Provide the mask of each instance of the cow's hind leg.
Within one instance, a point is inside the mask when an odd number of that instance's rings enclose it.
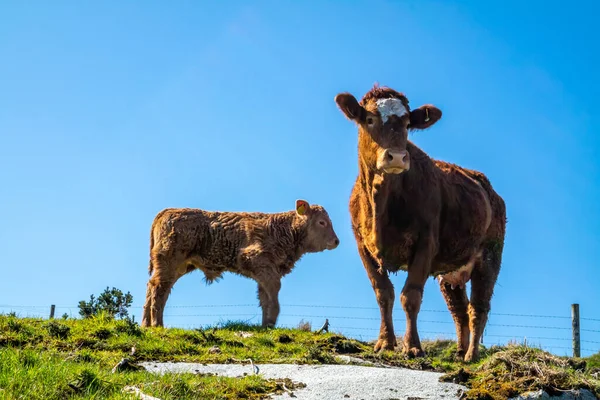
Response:
[[[408,275],[401,293],[400,299],[406,316],[406,332],[404,337],[403,352],[410,357],[421,357],[425,355],[420,342],[417,326],[417,320],[422,301],[424,286],[431,270],[431,265],[435,252],[435,241],[433,235],[429,232],[425,232],[419,239],[413,260],[408,267]]]
[[[456,356],[461,360],[463,360],[469,347],[470,332],[469,325],[469,317],[468,313],[469,301],[465,287],[457,287],[452,289],[450,284],[442,282],[440,282],[440,288],[449,310],[454,321],[457,337],[457,351]]]
[[[476,262],[471,277],[471,297],[468,311],[470,320],[470,324],[471,338],[468,351],[465,357],[465,362],[472,362],[478,360],[479,356],[479,346],[482,335],[486,325],[490,308],[491,300],[499,272],[501,263],[503,245],[501,241],[492,241],[485,244],[482,258]]]

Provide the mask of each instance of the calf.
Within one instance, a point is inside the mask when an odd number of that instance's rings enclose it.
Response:
[[[163,210],[156,215],[151,228],[150,249],[149,279],[141,326],[163,326],[163,313],[169,293],[177,280],[184,275],[197,269],[204,271],[206,283],[211,283],[221,278],[224,271],[232,272],[255,280],[258,284],[258,297],[262,312],[262,326],[274,327],[280,311],[278,296],[281,285],[281,278],[291,272],[296,262],[305,254],[336,249],[339,241],[327,212],[321,205],[310,205],[304,200],[297,200],[295,211],[276,213],[242,212],[212,212],[198,209],[182,208],[170,208]]]

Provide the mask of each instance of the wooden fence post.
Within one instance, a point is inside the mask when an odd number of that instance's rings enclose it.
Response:
[[[573,357],[580,357],[580,321],[579,304],[572,304],[571,307],[572,331],[572,339],[573,353]]]
[[[52,304],[50,310],[50,319],[53,319],[54,318],[55,310],[55,306],[56,305]]]

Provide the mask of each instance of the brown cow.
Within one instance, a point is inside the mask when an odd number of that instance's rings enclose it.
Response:
[[[408,130],[422,130],[430,127],[442,117],[442,111],[432,105],[425,105],[411,111],[406,96],[392,89],[375,85],[359,102],[350,93],[339,93],[334,100],[346,117],[358,125],[358,155],[359,171],[349,203],[353,230],[361,258],[375,293],[381,314],[380,334],[374,350],[393,349],[396,344],[392,319],[394,289],[387,272],[408,271],[400,299],[407,318],[403,352],[411,356],[424,356],[417,330],[417,318],[422,300],[424,286],[429,276],[440,276],[440,287],[456,326],[458,348],[457,355],[468,362],[478,359],[478,347],[487,319],[494,287],[500,268],[505,236],[506,214],[504,200],[494,191],[485,174],[433,159],[407,139]],[[470,278],[472,287],[470,303],[466,293],[465,284]]]
[[[165,209],[157,214],[152,224],[150,240],[150,276],[143,313],[142,326],[163,326],[163,313],[169,293],[177,280],[184,275],[196,269],[203,270],[207,284],[219,279],[225,271],[232,272],[255,280],[258,284],[258,297],[262,312],[262,326],[273,327],[277,320],[280,308],[278,298],[282,277],[290,273],[296,262],[305,254],[335,249],[339,242],[328,214],[324,208],[318,205],[309,205],[305,200],[296,200],[296,211],[269,214],[256,212],[213,212],[196,209]]]

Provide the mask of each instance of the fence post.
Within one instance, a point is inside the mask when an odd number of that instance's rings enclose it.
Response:
[[[55,310],[55,306],[56,305],[52,304],[50,310],[50,319],[53,319],[54,318]]]
[[[572,331],[572,335],[573,357],[580,358],[580,321],[579,304],[572,304],[571,307]]]

